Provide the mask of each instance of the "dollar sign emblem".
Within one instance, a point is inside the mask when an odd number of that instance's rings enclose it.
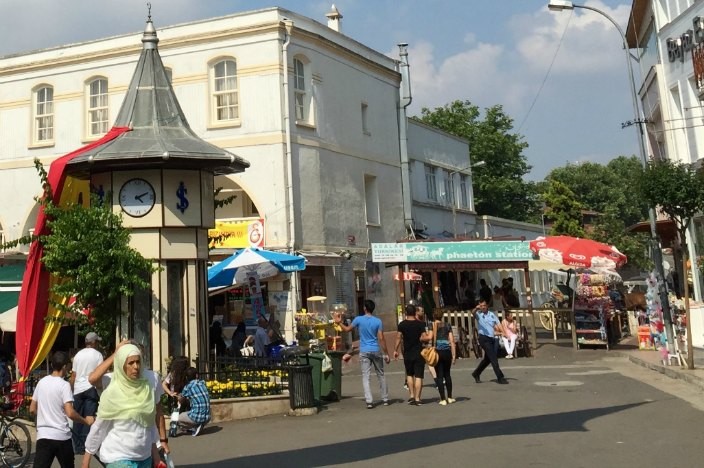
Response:
[[[177,208],[181,211],[182,215],[189,206],[189,202],[186,197],[187,191],[183,182],[180,182],[179,186],[176,192],[176,194],[180,201],[177,204]]]

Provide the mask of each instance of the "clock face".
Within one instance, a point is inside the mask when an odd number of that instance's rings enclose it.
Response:
[[[155,191],[151,184],[145,180],[140,178],[136,178],[127,181],[121,188],[119,194],[119,202],[123,211],[130,216],[135,217],[142,217],[148,214],[154,206],[155,202]]]

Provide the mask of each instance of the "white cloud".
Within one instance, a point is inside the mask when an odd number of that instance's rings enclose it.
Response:
[[[147,2],[143,0],[102,1],[88,0],[70,0],[70,6],[66,6],[67,1],[27,0],[2,0],[2,16],[0,20],[0,55],[12,54],[36,49],[62,45],[127,33],[140,31],[147,17]],[[157,27],[195,20],[237,10],[239,5],[247,2],[231,1],[228,5],[222,2],[204,8],[201,3],[190,0],[150,0],[152,7],[152,17]]]

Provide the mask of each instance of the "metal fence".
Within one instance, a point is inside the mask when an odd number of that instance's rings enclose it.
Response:
[[[259,357],[233,358],[219,358],[215,361],[198,361],[197,366],[200,378],[205,381],[211,399],[231,398],[276,395],[282,394],[288,385],[288,373],[287,366],[290,362],[275,359]]]
[[[13,404],[12,409],[7,411],[10,412],[25,420],[34,420],[33,416],[30,415],[29,408],[35,387],[40,378],[31,374],[22,387],[17,381],[12,383],[10,392],[4,395],[6,402]]]

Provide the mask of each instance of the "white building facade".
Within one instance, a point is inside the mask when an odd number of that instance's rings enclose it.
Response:
[[[251,167],[241,174],[216,177],[215,186],[223,189],[219,197],[236,196],[231,204],[216,210],[216,219],[226,222],[262,221],[265,249],[301,252],[309,261],[299,278],[276,278],[268,283],[269,292],[295,291],[299,307],[306,307],[305,297],[324,294],[333,302],[346,302],[353,311],[366,296],[377,301],[380,313],[395,318],[396,295],[391,271],[379,272],[387,287],[367,289],[371,242],[392,242],[406,238],[400,168],[399,92],[402,80],[398,62],[340,33],[340,16],[329,16],[328,26],[278,7],[161,28],[156,15],[159,50],[176,95],[190,126],[200,137],[248,160]],[[33,162],[36,157],[45,164],[101,137],[111,126],[123,100],[141,48],[141,32],[0,58],[0,221],[2,241],[17,239],[33,231],[41,187]],[[427,226],[428,234],[477,232],[471,185],[471,171],[467,142],[409,120],[408,133],[414,219]],[[430,167],[437,181],[432,194],[426,182]],[[282,325],[286,332],[294,330],[290,312]],[[215,249],[220,258],[233,250]]]
[[[644,116],[647,121],[645,127],[649,156],[656,159],[665,158],[681,163],[700,166],[704,160],[704,136],[702,99],[704,95],[704,26],[704,2],[688,0],[634,0],[626,33],[629,48],[638,50],[639,63],[634,65],[640,68],[642,79],[639,92]],[[687,237],[689,259],[696,259],[704,247],[704,218],[694,219]],[[692,261],[691,268],[687,275],[692,283],[694,298],[702,300],[702,284],[696,261]],[[699,77],[696,72],[695,62],[699,62]]]

